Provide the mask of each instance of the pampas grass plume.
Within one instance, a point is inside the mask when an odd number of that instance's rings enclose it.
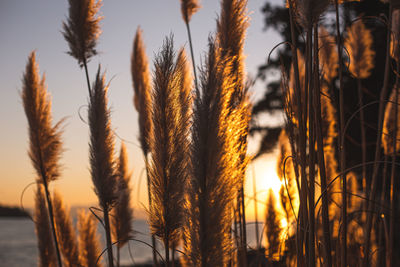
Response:
[[[131,175],[128,169],[128,158],[126,148],[123,142],[121,145],[119,160],[118,165],[118,180],[117,201],[115,206],[112,212],[113,213],[112,220],[113,224],[112,231],[113,236],[115,241],[120,241],[116,244],[120,248],[127,243],[129,238],[133,237],[133,231],[132,227],[133,217],[133,213],[130,202],[131,199],[130,194],[131,190],[129,184]]]
[[[56,230],[62,254],[63,254],[63,262],[64,266],[69,266],[71,267],[80,265],[79,253],[78,246],[78,242],[75,230],[70,215],[70,210],[66,208],[63,202],[62,198],[60,194],[54,191],[53,196],[54,210],[56,226]]]
[[[115,172],[114,151],[114,140],[111,127],[110,116],[110,112],[107,106],[108,101],[107,96],[108,86],[105,85],[105,75],[100,73],[100,66],[99,66],[89,102],[89,116],[90,138],[90,169],[95,192],[99,199],[99,203],[103,209],[107,209],[113,204],[116,199],[115,191],[116,191],[117,180]]]
[[[181,4],[181,11],[183,19],[187,25],[190,22],[192,15],[196,13],[201,7],[199,4],[198,0],[180,0]]]
[[[293,5],[296,19],[301,26],[306,30],[314,24],[318,22],[321,16],[330,4],[330,0],[292,0]]]
[[[151,131],[152,126],[151,117],[151,109],[152,105],[151,92],[151,84],[150,75],[147,57],[145,51],[142,34],[142,30],[138,28],[134,39],[133,50],[131,58],[131,73],[133,82],[134,94],[134,104],[135,108],[138,112],[139,116],[139,128],[140,134],[139,138],[144,155],[145,156],[147,155],[149,148],[148,141],[147,139]]]
[[[97,225],[96,220],[92,214],[84,212],[82,209],[78,213],[78,220],[79,242],[79,248],[81,256],[81,259],[83,266],[92,267],[102,267],[101,261],[97,262],[97,259],[101,252],[100,247],[99,241],[99,237],[97,231]]]
[[[29,134],[30,146],[29,155],[38,178],[38,182],[47,184],[52,181],[56,180],[59,176],[59,165],[58,161],[60,158],[62,150],[60,123],[52,127],[51,105],[51,101],[46,89],[45,78],[40,79],[39,72],[39,68],[36,62],[36,57],[35,52],[31,52],[23,79],[22,99],[29,126]]]
[[[97,14],[102,4],[101,0],[69,0],[69,16],[66,22],[63,22],[63,35],[68,44],[70,49],[68,53],[77,60],[81,68],[93,56],[97,54],[95,47],[97,43],[97,40],[101,33],[99,22],[101,21],[102,17]]]
[[[267,208],[266,212],[265,231],[266,238],[268,242],[268,249],[266,249],[266,254],[267,258],[274,260],[279,259],[280,255],[279,255],[281,240],[281,232],[282,230],[280,220],[280,216],[276,208],[276,201],[273,190],[269,188],[268,195]]]
[[[38,249],[39,259],[38,266],[43,267],[52,267],[57,266],[57,261],[56,257],[54,244],[49,220],[49,216],[47,210],[46,203],[43,186],[41,184],[37,184],[37,187],[35,195],[35,210],[34,212],[35,230],[38,241]]]
[[[322,72],[325,79],[328,83],[332,81],[337,75],[338,63],[338,55],[336,47],[335,38],[329,34],[327,30],[322,26],[319,27],[320,47],[319,58]]]
[[[161,50],[155,60],[154,86],[153,95],[153,111],[152,116],[153,126],[153,130],[150,136],[151,163],[149,167],[149,171],[151,195],[150,222],[152,233],[161,238],[167,251],[170,244],[176,243],[179,239],[179,231],[182,224],[182,209],[178,208],[183,206],[183,186],[186,179],[185,175],[187,166],[185,163],[187,156],[185,152],[188,148],[188,142],[183,125],[185,123],[179,113],[179,85],[180,75],[176,71],[174,60],[175,54],[173,48],[173,42],[172,37],[166,39]]]
[[[372,35],[369,29],[368,30],[360,19],[354,23],[352,25],[348,30],[347,38],[345,40],[345,46],[349,52],[350,56],[350,65],[349,70],[351,74],[355,77],[359,79],[364,79],[370,76],[371,72],[374,66],[374,59],[375,53],[372,48],[373,40]]]
[[[386,105],[384,116],[383,126],[382,139],[382,146],[384,150],[385,155],[393,155],[393,152],[397,153],[400,149],[400,142],[396,140],[396,148],[394,152],[393,144],[393,138],[396,118],[395,117],[395,105],[400,103],[400,101],[396,102],[396,93],[400,95],[400,89],[395,87],[394,87],[389,97],[389,101]],[[396,136],[400,136],[400,112],[398,112],[397,119],[397,132]]]

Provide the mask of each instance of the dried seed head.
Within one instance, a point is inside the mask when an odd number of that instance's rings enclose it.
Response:
[[[191,16],[197,12],[201,7],[198,2],[198,0],[181,0],[181,10],[183,19],[187,25],[190,22]]]
[[[63,35],[68,43],[70,50],[68,54],[77,59],[80,66],[81,67],[93,56],[97,54],[95,47],[97,43],[97,40],[101,33],[99,22],[101,21],[102,17],[97,14],[102,4],[101,0],[69,0],[69,16],[66,22],[63,22]]]
[[[116,199],[117,176],[115,171],[114,152],[114,137],[111,129],[110,112],[107,106],[108,99],[107,96],[108,86],[105,85],[105,75],[100,73],[100,66],[99,66],[95,82],[93,85],[89,103],[89,114],[90,140],[90,169],[95,191],[98,197],[99,202],[103,209],[109,208]]]
[[[52,127],[51,105],[51,101],[46,89],[45,78],[40,79],[39,72],[39,68],[36,62],[36,56],[33,51],[29,57],[28,63],[23,78],[23,83],[22,96],[23,104],[28,121],[29,127],[30,146],[29,153],[33,166],[36,171],[38,178],[38,182],[43,183],[45,179],[47,184],[59,177],[59,160],[62,150],[60,123]]]
[[[352,25],[348,30],[347,38],[345,40],[345,46],[349,52],[350,58],[350,65],[349,70],[351,74],[355,77],[359,79],[364,79],[370,76],[372,70],[374,66],[374,59],[375,53],[372,48],[373,40],[372,35],[369,29],[368,30],[360,19],[354,23]]]

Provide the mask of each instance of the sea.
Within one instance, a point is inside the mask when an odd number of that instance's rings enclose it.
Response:
[[[37,241],[35,233],[33,221],[28,218],[6,218],[0,218],[0,267],[24,267],[37,266],[38,260]],[[146,244],[151,244],[151,238],[149,232],[149,228],[146,220],[138,220],[133,221],[133,228],[135,231],[134,240],[130,241],[121,249],[120,260],[122,266],[135,266],[135,264],[141,264],[151,262],[152,256],[152,249]],[[255,224],[251,222],[247,224],[247,231],[248,243],[250,247],[256,246],[255,228]],[[262,227],[260,224],[259,229],[260,238],[262,239]],[[161,243],[158,243],[158,248],[162,248]],[[106,262],[105,256],[102,260]],[[105,238],[102,235],[103,243]],[[99,227],[99,232],[102,230]]]

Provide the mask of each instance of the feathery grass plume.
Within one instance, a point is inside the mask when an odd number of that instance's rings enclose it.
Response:
[[[149,146],[148,141],[152,129],[151,110],[152,106],[151,89],[151,79],[149,69],[148,62],[142,37],[142,30],[138,27],[135,35],[132,54],[131,57],[131,70],[134,92],[134,97],[133,102],[139,116],[139,133],[140,131],[139,139],[145,162],[146,168],[147,188],[149,208],[151,208],[151,202],[150,183],[148,171],[148,158]],[[150,238],[152,239],[153,261],[156,266],[157,264],[156,243],[154,235]]]
[[[277,174],[281,181],[284,181],[280,191],[281,201],[282,207],[285,212],[287,216],[288,225],[292,223],[297,215],[298,210],[299,206],[299,199],[294,168],[293,163],[293,158],[286,158],[292,155],[292,151],[286,131],[282,130],[278,140],[278,145],[279,153],[277,159],[277,167],[276,165]],[[295,214],[292,214],[294,210]]]
[[[238,112],[239,116],[236,121],[232,121],[232,127],[235,123],[238,131],[241,126],[249,127],[247,121],[249,110],[245,110],[250,107],[247,97],[247,90],[245,85],[244,52],[243,54],[246,31],[249,24],[249,19],[247,13],[247,0],[221,0],[221,13],[217,23],[217,41],[221,56],[220,60],[225,63],[231,65],[229,74],[231,77],[228,81],[232,82],[230,86],[234,89],[230,100],[231,114]],[[238,253],[239,262],[244,262],[239,265],[245,265],[247,244],[246,235],[246,221],[244,199],[244,186],[245,174],[247,167],[247,135],[248,129],[244,129],[244,132],[238,132],[240,139],[230,140],[229,144],[233,145],[232,149],[237,149],[236,151],[232,150],[234,157],[232,158],[237,165],[233,165],[234,168],[241,166],[236,174],[232,179],[236,179],[238,184],[237,203],[237,208],[239,216],[239,223],[240,229],[239,233],[240,245]]]
[[[320,99],[321,103],[322,131],[322,135],[324,138],[323,142],[324,146],[324,151],[334,149],[334,141],[338,134],[337,131],[337,127],[336,110],[334,106],[330,92],[326,86],[322,86],[321,91],[321,95]]]
[[[29,57],[29,61],[26,67],[26,72],[24,73],[22,95],[23,103],[29,126],[30,147],[29,154],[32,164],[38,175],[37,182],[47,184],[55,180],[59,177],[59,160],[61,155],[62,147],[60,123],[52,127],[51,105],[51,101],[46,89],[45,78],[40,79],[39,72],[39,68],[36,62],[36,56],[33,51]]]
[[[347,37],[345,40],[345,46],[349,52],[350,56],[350,65],[349,70],[351,74],[355,77],[359,79],[364,79],[370,76],[372,70],[374,66],[374,59],[375,53],[372,48],[373,40],[370,30],[365,27],[364,23],[360,20],[354,22],[351,27],[347,31]]]
[[[295,17],[298,23],[305,29],[307,29],[319,21],[320,17],[327,8],[331,0],[288,0],[292,2],[295,13]],[[287,4],[288,7],[288,1]]]
[[[201,73],[200,85],[201,91],[196,91],[196,96],[194,102],[192,142],[191,152],[192,158],[191,178],[188,182],[187,197],[186,205],[188,214],[184,229],[184,238],[185,262],[186,266],[225,266],[230,261],[231,253],[231,236],[230,229],[233,217],[232,210],[233,201],[237,192],[238,180],[231,178],[237,176],[236,172],[242,171],[244,166],[236,163],[239,159],[237,152],[238,140],[244,136],[245,126],[239,126],[235,120],[244,115],[249,116],[245,113],[233,112],[230,104],[231,96],[235,90],[232,84],[231,65],[221,61],[219,53],[214,40],[210,40],[208,56]]]
[[[140,134],[139,138],[143,152],[144,156],[146,157],[149,150],[148,140],[147,139],[151,130],[152,126],[151,117],[151,108],[152,104],[151,93],[151,81],[147,57],[145,51],[145,47],[143,41],[142,34],[142,30],[138,27],[134,40],[132,56],[131,57],[131,72],[133,84],[134,92],[134,105],[139,115],[139,126]]]
[[[322,71],[324,79],[329,83],[337,76],[338,62],[338,54],[336,49],[336,45],[335,38],[331,35],[329,33],[323,26],[319,26],[320,47],[319,56],[320,64],[320,68]]]
[[[108,86],[105,85],[105,75],[100,73],[100,65],[90,94],[88,116],[90,132],[90,170],[95,192],[98,198],[101,207],[104,213],[104,220],[106,235],[106,239],[108,251],[108,264],[112,267],[113,263],[109,215],[109,212],[116,200],[117,178],[117,174],[115,169],[114,152],[114,138],[112,132],[110,118],[110,112],[107,106],[107,96]]]
[[[350,172],[346,175],[347,181],[347,187],[348,197],[347,201],[348,205],[348,212],[350,213],[354,211],[356,211],[360,208],[361,200],[359,197],[355,196],[358,192],[358,187],[357,176],[354,172]]]
[[[59,176],[59,163],[62,147],[60,122],[52,127],[51,105],[51,101],[46,89],[45,78],[40,79],[39,72],[39,68],[36,62],[36,53],[31,51],[23,78],[22,100],[29,127],[28,126],[30,144],[29,155],[33,166],[37,174],[37,182],[43,184],[47,203],[48,213],[51,225],[58,265],[61,266],[61,259],[54,223],[53,209],[48,187],[50,182],[56,180]]]
[[[56,226],[56,230],[62,254],[63,254],[63,262],[64,266],[78,266],[81,264],[80,262],[78,246],[78,242],[75,230],[70,215],[70,211],[63,203],[62,196],[58,193],[54,191],[53,196],[54,210]]]
[[[188,137],[187,116],[182,115],[180,105],[187,107],[190,100],[186,99],[187,103],[182,105],[179,91],[182,87],[181,83],[183,73],[181,73],[182,66],[177,66],[174,62],[175,54],[173,46],[173,39],[170,37],[164,41],[163,47],[155,59],[155,65],[153,99],[153,110],[152,114],[153,130],[150,136],[150,141],[151,163],[148,170],[151,184],[150,188],[151,192],[150,223],[152,233],[159,237],[163,241],[165,248],[167,267],[169,264],[169,249],[171,244],[176,244],[180,237],[179,232],[182,225],[182,219],[183,215],[182,211],[179,207],[183,207],[184,197],[184,185],[187,178],[188,158],[189,142]],[[183,64],[181,60],[178,64]]]
[[[385,155],[391,155],[395,152],[397,153],[400,149],[400,142],[396,141],[396,147],[394,152],[393,142],[393,138],[396,118],[395,117],[396,94],[396,93],[400,94],[400,89],[395,87],[394,87],[389,97],[389,101],[386,105],[384,117],[382,137],[382,146],[384,150]],[[400,112],[398,112],[397,119],[397,136],[400,136]],[[400,101],[398,101],[397,105],[400,104]]]
[[[101,261],[97,262],[97,259],[101,252],[99,238],[97,231],[97,222],[95,218],[91,213],[87,213],[83,210],[78,211],[78,220],[77,224],[79,233],[79,249],[83,266],[92,267],[102,267]]]
[[[238,103],[245,93],[244,79],[245,75],[244,64],[244,52],[243,54],[246,31],[249,23],[247,13],[247,0],[223,0],[221,3],[221,14],[219,19],[217,22],[217,39],[218,45],[221,50],[221,60],[229,59],[230,64],[232,64],[231,73],[233,77],[232,81],[235,85],[235,92],[232,96],[232,103],[234,107]]]
[[[116,201],[116,196],[117,176],[115,172],[114,151],[114,138],[112,132],[110,118],[110,112],[107,106],[108,99],[107,96],[108,86],[105,85],[105,75],[100,73],[100,65],[96,75],[96,80],[93,85],[92,96],[89,101],[89,116],[90,138],[90,169],[95,192],[99,200],[100,206],[105,209],[110,207]]]
[[[201,7],[198,1],[199,0],[180,0],[181,4],[181,11],[183,19],[187,25],[190,22],[192,15],[196,13]]]
[[[73,57],[78,60],[78,64],[83,67],[91,57],[97,54],[95,47],[97,42],[97,40],[101,33],[99,23],[103,17],[97,15],[98,11],[102,4],[101,0],[69,0],[69,16],[66,22],[63,22],[63,35],[69,46],[70,50],[68,53]]]
[[[400,34],[400,10],[398,9],[392,11],[392,30],[393,38],[391,38],[390,49],[390,53],[392,58],[397,61],[400,55],[400,51],[399,53],[400,47],[400,40],[399,42]]]
[[[181,48],[178,53],[178,55],[176,63],[175,70],[177,74],[179,89],[175,91],[178,95],[180,105],[176,106],[180,111],[180,115],[185,123],[186,124],[182,125],[189,129],[190,125],[190,120],[192,109],[191,111],[193,100],[192,92],[193,84],[193,77],[190,68],[189,62],[187,58],[187,55],[184,48]],[[190,131],[187,128],[186,131]]]
[[[274,260],[279,260],[280,256],[279,254],[280,250],[281,238],[281,232],[282,230],[280,220],[280,216],[276,208],[276,201],[273,190],[269,188],[268,194],[268,198],[266,211],[265,232],[266,238],[268,242],[268,249],[266,249],[266,255],[269,259]]]
[[[35,197],[35,210],[34,212],[35,230],[38,242],[38,249],[39,259],[38,266],[43,267],[53,267],[57,266],[57,261],[55,251],[54,243],[51,231],[48,212],[46,207],[46,203],[43,186],[38,182]]]
[[[118,175],[118,181],[117,200],[115,205],[112,211],[112,233],[114,241],[118,241],[117,246],[117,264],[119,267],[119,256],[120,248],[122,248],[133,236],[132,221],[133,223],[133,211],[131,207],[130,201],[131,199],[130,195],[131,189],[129,185],[130,180],[131,176],[128,169],[128,158],[125,146],[123,142],[121,145],[120,154],[119,158],[117,171]]]

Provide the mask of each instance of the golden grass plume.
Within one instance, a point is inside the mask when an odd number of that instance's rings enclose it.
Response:
[[[39,72],[39,68],[36,59],[35,52],[31,52],[23,79],[22,97],[24,109],[28,120],[29,130],[29,136],[30,144],[29,155],[38,178],[38,182],[47,184],[52,181],[56,180],[59,176],[59,161],[62,150],[60,123],[52,127],[51,105],[51,101],[46,89],[45,78],[40,79]]]
[[[385,155],[391,155],[395,152],[397,153],[400,149],[400,142],[396,140],[396,147],[394,151],[393,142],[393,138],[395,126],[396,117],[395,113],[395,105],[398,105],[400,102],[399,100],[396,104],[396,94],[400,94],[399,88],[393,87],[392,91],[389,98],[389,102],[386,105],[384,116],[383,126],[382,139],[382,146],[384,150]],[[398,140],[400,136],[400,112],[397,112],[397,132],[396,134]],[[400,98],[398,96],[398,101]]]
[[[107,106],[108,99],[107,96],[108,86],[105,85],[105,75],[100,73],[100,66],[99,66],[94,84],[93,85],[91,95],[89,102],[89,115],[90,141],[90,170],[95,192],[99,200],[99,203],[103,209],[107,209],[113,204],[116,199],[116,195],[117,177],[115,172],[114,149],[114,139],[111,127],[110,116],[110,112]]]
[[[138,28],[134,39],[133,50],[131,57],[131,73],[133,82],[134,94],[134,105],[139,115],[139,126],[140,134],[139,138],[144,155],[146,156],[149,150],[148,137],[152,127],[151,114],[152,101],[151,96],[151,80],[148,63],[147,57],[145,51],[142,34],[142,30]]]
[[[56,226],[56,230],[62,254],[63,254],[63,265],[72,267],[81,265],[80,258],[78,246],[78,242],[76,232],[72,220],[70,216],[70,210],[64,206],[61,195],[57,192],[53,192],[53,196],[54,210]]]
[[[87,213],[83,210],[78,211],[78,219],[77,223],[79,234],[79,248],[82,262],[83,266],[92,267],[102,267],[101,261],[97,262],[97,259],[101,252],[99,238],[97,231],[97,222],[95,218],[91,213]]]
[[[347,37],[345,40],[345,46],[349,52],[350,58],[350,64],[349,71],[355,78],[362,79],[369,77],[374,66],[374,61],[375,51],[372,49],[373,41],[372,35],[369,29],[367,29],[362,21],[358,20],[352,24],[352,26],[348,28],[347,33]]]
[[[400,10],[398,9],[397,9],[393,11],[392,16],[392,35],[390,46],[390,53],[393,59],[398,60],[400,55],[400,51],[399,53],[400,48],[400,44],[399,40],[400,34]]]
[[[124,245],[129,241],[128,239],[133,237],[133,230],[132,226],[133,220],[133,212],[130,201],[131,199],[130,193],[131,189],[129,185],[131,175],[128,169],[128,158],[126,148],[123,142],[121,145],[117,171],[118,173],[118,181],[117,200],[115,205],[112,211],[112,232],[114,241],[119,241],[116,245],[120,248]]]
[[[69,16],[66,22],[63,22],[63,35],[69,45],[69,54],[73,57],[78,60],[78,64],[82,67],[93,56],[97,54],[95,47],[97,43],[97,40],[101,33],[99,22],[101,21],[102,17],[97,14],[102,4],[101,0],[69,0]]]
[[[37,184],[37,188],[35,194],[35,208],[34,212],[35,230],[38,241],[38,249],[39,259],[38,266],[43,267],[52,267],[57,266],[57,262],[54,244],[49,219],[44,192],[44,188],[41,184]]]
[[[151,162],[149,167],[150,187],[151,191],[150,224],[152,233],[159,237],[163,241],[165,248],[179,240],[179,231],[182,224],[182,209],[183,201],[184,185],[186,181],[186,173],[188,156],[186,152],[189,147],[187,136],[187,129],[183,126],[188,122],[184,121],[179,109],[180,101],[178,90],[180,89],[180,73],[176,71],[176,66],[174,61],[175,55],[172,37],[165,39],[162,49],[155,58],[155,64],[153,99],[153,110],[152,114],[153,128],[150,137]]]
[[[330,35],[328,31],[322,26],[319,27],[320,47],[319,54],[320,64],[320,68],[322,71],[324,79],[329,83],[337,76],[338,62],[338,55],[336,47],[336,42],[334,37]]]
[[[330,4],[330,0],[290,0],[294,9],[295,13],[295,17],[298,23],[306,30],[314,24],[318,22],[321,16]],[[288,2],[287,5],[288,7]]]
[[[190,22],[192,15],[196,13],[201,7],[198,0],[180,0],[181,4],[181,11],[183,19],[187,25]]]
[[[214,40],[210,40],[208,56],[200,76],[200,90],[196,92],[194,103],[191,152],[192,156],[192,172],[188,181],[188,189],[186,205],[188,214],[184,229],[184,238],[185,262],[186,266],[224,266],[230,260],[231,246],[231,238],[230,229],[233,217],[232,211],[233,207],[233,201],[236,195],[239,182],[235,177],[244,169],[247,163],[238,156],[239,152],[240,140],[245,136],[247,127],[242,116],[246,116],[249,114],[244,112],[246,105],[244,101],[234,110],[230,104],[235,88],[232,81],[232,66],[231,62],[221,60],[220,52]]]
[[[282,228],[281,227],[280,217],[281,217],[276,208],[276,201],[273,190],[269,188],[268,194],[268,198],[266,212],[265,231],[266,239],[268,243],[268,249],[266,249],[266,255],[268,259],[275,260],[279,260],[280,257],[281,245],[282,242],[281,237]]]

